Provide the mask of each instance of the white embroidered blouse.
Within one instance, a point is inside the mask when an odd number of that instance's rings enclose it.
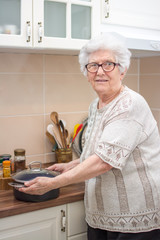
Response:
[[[106,229],[110,231],[131,232],[142,232],[160,228],[160,139],[157,125],[148,105],[142,96],[125,86],[124,91],[120,95],[107,105],[101,109],[97,109],[98,98],[90,105],[88,125],[85,138],[85,145],[81,157],[82,162],[89,156],[95,153],[104,161],[114,167],[111,170],[99,176],[86,181],[85,188],[85,198],[86,220],[89,225],[94,228]]]

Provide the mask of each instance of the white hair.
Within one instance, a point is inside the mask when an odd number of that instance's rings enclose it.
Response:
[[[94,39],[89,40],[86,45],[84,45],[80,51],[79,56],[79,61],[81,70],[85,76],[87,75],[87,71],[85,67],[86,64],[88,64],[90,54],[98,50],[108,50],[112,52],[115,57],[116,63],[118,63],[120,64],[119,68],[121,73],[125,71],[126,69],[128,70],[130,63],[131,52],[128,50],[124,43],[114,36],[109,33],[106,34],[106,35],[98,37]]]

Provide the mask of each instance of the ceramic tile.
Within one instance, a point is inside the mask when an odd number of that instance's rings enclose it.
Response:
[[[142,58],[140,61],[140,73],[143,74],[160,74],[160,56],[156,57],[152,57]]]
[[[42,73],[43,71],[43,55],[41,54],[25,54],[7,53],[0,53],[0,72],[15,73]]]
[[[157,122],[157,125],[160,132],[160,110],[153,110],[151,109],[154,117]]]
[[[160,87],[160,81],[159,76],[151,75],[147,76],[147,75],[140,77],[140,92],[144,97],[147,101],[150,106],[150,107],[155,108],[160,108],[160,93],[159,95]]]
[[[131,58],[131,61],[129,69],[127,73],[127,75],[130,74],[138,74],[138,68],[139,60],[134,58]]]
[[[35,114],[40,113],[42,114],[44,110],[43,105],[43,80],[42,75],[38,74],[5,74],[0,74],[0,116],[5,115],[9,115],[30,114]]]
[[[0,142],[0,152],[1,154],[6,153],[10,153],[12,156],[15,148],[24,148],[26,151],[26,155],[32,155],[43,154],[44,152],[44,117],[42,116],[23,116],[21,117],[1,117],[0,120],[0,131],[1,135]]]
[[[45,55],[45,73],[80,73],[80,66],[78,60],[78,56],[72,56],[54,55]]]
[[[46,105],[46,113],[54,111],[62,112],[83,111],[88,110],[89,105],[91,102],[95,97],[95,93],[85,77],[84,77],[80,74],[48,74],[46,76],[45,101]]]
[[[123,80],[123,84],[135,91],[138,92],[138,75],[132,75],[126,74],[125,78]]]

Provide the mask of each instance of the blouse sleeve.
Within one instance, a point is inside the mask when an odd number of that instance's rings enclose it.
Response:
[[[103,132],[99,141],[96,149],[95,152],[101,159],[109,164],[114,167],[120,169],[122,169],[132,151],[135,149],[139,142],[142,135],[142,126],[137,122],[133,120],[129,120],[119,119],[121,120],[114,121],[105,126]]]

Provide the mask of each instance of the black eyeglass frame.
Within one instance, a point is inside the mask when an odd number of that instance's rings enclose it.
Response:
[[[115,68],[115,66],[120,66],[120,64],[118,63],[113,62],[109,61],[107,61],[103,62],[102,64],[100,64],[93,62],[86,64],[85,67],[86,68],[88,72],[93,73],[99,72],[98,71],[100,66],[102,68],[104,72],[110,72],[114,70]],[[97,71],[93,72],[89,71],[87,67],[89,64],[94,64],[98,66],[98,67]],[[112,63],[113,65],[113,69],[108,71],[104,70],[103,65],[105,63]]]

